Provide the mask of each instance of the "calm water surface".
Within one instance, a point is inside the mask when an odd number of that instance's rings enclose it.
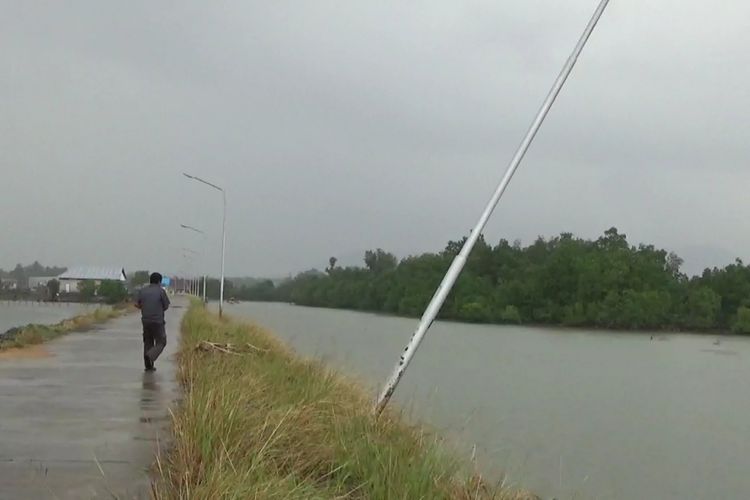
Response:
[[[491,474],[506,473],[511,481],[546,497],[608,499],[750,499],[750,390],[750,338],[723,338],[718,346],[715,337],[703,335],[653,335],[641,333],[618,333],[503,326],[482,326],[440,322],[433,326],[397,392],[396,402],[454,439],[468,452],[475,443],[484,468]],[[251,319],[272,329],[302,354],[320,357],[375,387],[384,381],[416,325],[415,320],[336,310],[304,308],[281,304],[245,303],[226,307],[230,314]]]
[[[92,305],[80,304],[54,304],[27,302],[0,301],[0,334],[11,328],[26,325],[30,323],[39,324],[53,324],[92,309]]]

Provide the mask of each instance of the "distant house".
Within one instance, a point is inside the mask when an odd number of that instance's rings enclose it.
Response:
[[[127,278],[124,268],[110,267],[72,267],[56,278],[60,281],[60,288],[61,292],[69,293],[78,291],[79,283],[87,281],[92,281],[98,286],[103,281],[119,281],[125,283]]]
[[[18,283],[16,279],[12,278],[7,278],[3,277],[5,278],[0,278],[0,289],[5,290],[16,290],[18,287]]]
[[[51,277],[28,277],[28,285],[29,289],[34,290],[38,288],[46,287],[49,282],[57,278],[53,276]]]

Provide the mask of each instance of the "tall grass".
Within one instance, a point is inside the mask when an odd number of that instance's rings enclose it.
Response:
[[[392,412],[376,418],[371,414],[371,397],[358,386],[317,362],[298,358],[270,334],[257,326],[221,319],[194,304],[183,318],[180,376],[186,394],[174,417],[174,438],[170,452],[158,463],[160,476],[153,489],[158,499],[334,498],[371,499],[522,499],[534,497],[488,485],[477,476],[467,473],[468,467],[445,450],[439,439],[420,427],[407,424]]]
[[[95,325],[100,324],[133,311],[132,307],[122,306],[124,307],[100,307],[91,312],[70,318],[53,325],[43,325],[33,324],[10,330],[5,334],[7,338],[0,340],[0,350],[25,347],[31,345],[40,344],[74,331],[84,331]]]

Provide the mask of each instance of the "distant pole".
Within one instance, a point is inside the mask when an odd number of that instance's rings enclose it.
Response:
[[[195,275],[189,276],[185,278],[185,290],[187,294],[192,295],[199,296],[198,292],[197,279]],[[189,248],[183,247],[182,249],[184,253],[183,255],[187,261],[186,273],[192,268],[193,258],[195,255],[199,255],[199,252]],[[187,229],[191,229],[197,231],[199,231],[188,226],[180,225]]]
[[[222,235],[221,256],[220,296],[219,303],[219,315],[222,316],[223,312],[224,284],[225,278],[224,274],[225,270],[225,254],[226,232],[226,215],[227,205],[226,192],[224,188],[195,176],[185,173],[182,174],[188,178],[204,184],[221,192],[223,199]]]
[[[189,230],[195,233],[202,235],[204,241],[203,244],[203,252],[204,258],[206,251],[206,235],[204,231],[195,227],[188,225],[184,224],[180,224],[180,227],[184,229]],[[206,304],[206,288],[207,276],[204,272],[202,279],[203,283],[202,286],[202,291],[203,303]],[[198,281],[196,291],[197,289],[196,296],[200,296],[200,292],[201,286],[200,282],[201,278],[198,276],[197,281]]]
[[[423,314],[416,330],[402,354],[392,374],[382,389],[375,406],[375,414],[380,414],[387,404],[425,335],[432,324],[465,264],[469,255],[511,179],[526,153],[551,107],[569,75],[593,30],[610,0],[601,1],[579,40],[552,87],[510,163],[506,172],[458,255],[454,259]]]
[[[227,208],[226,193],[222,188],[223,202],[223,210],[222,233],[222,244],[221,273],[219,311],[219,317],[222,317],[223,312],[225,277],[225,254],[226,232],[226,210]]]

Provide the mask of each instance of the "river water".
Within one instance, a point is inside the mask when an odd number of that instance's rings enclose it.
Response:
[[[750,396],[742,389],[750,379],[750,338],[730,337],[720,339],[706,335],[631,333],[436,322],[431,329],[396,393],[396,402],[409,413],[449,436],[467,455],[475,444],[482,469],[492,475],[505,474],[512,484],[523,486],[548,499],[750,499]],[[416,324],[416,320],[337,310],[307,308],[281,304],[244,303],[227,307],[228,314],[251,319],[271,329],[303,355],[320,357],[375,389],[390,372]]]
[[[39,324],[53,324],[68,318],[75,316],[91,309],[92,305],[81,304],[24,302],[0,301],[0,334],[11,328],[26,325],[30,323]]]

